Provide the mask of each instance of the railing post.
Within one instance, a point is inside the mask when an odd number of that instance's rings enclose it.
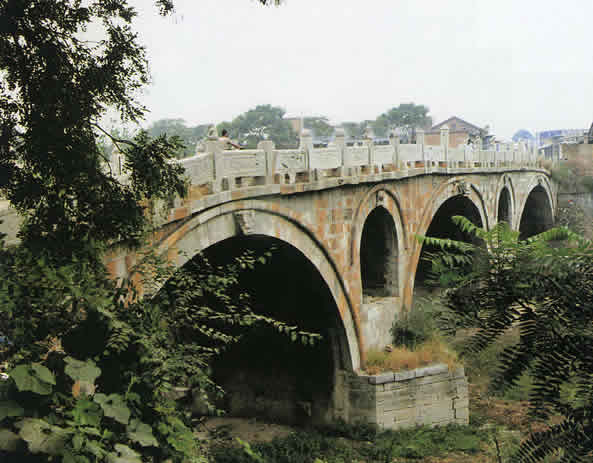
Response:
[[[218,139],[218,134],[215,126],[211,126],[208,131],[208,135],[206,143],[206,153],[212,153],[214,168],[213,192],[217,193],[223,190],[223,180],[225,176],[224,167],[224,161],[221,142]]]
[[[337,173],[340,177],[344,175],[344,162],[345,136],[345,132],[343,128],[339,127],[335,129],[334,140],[334,145],[337,149],[339,153],[340,161],[340,166]]]
[[[441,128],[440,133],[440,138],[441,146],[443,150],[444,160],[446,164],[447,167],[449,167],[448,162],[449,137],[449,126],[445,126]]]
[[[427,153],[425,149],[425,131],[422,128],[416,129],[416,142],[417,148],[420,152],[422,162],[426,171],[430,167],[430,160],[427,159]]]
[[[309,172],[311,163],[310,160],[311,154],[313,150],[313,138],[310,129],[303,128],[300,135],[300,140],[299,149],[306,153],[306,168]]]
[[[271,140],[263,140],[258,143],[257,148],[258,150],[262,150],[265,152],[266,168],[266,184],[270,184],[274,183],[275,165],[275,156],[275,143]]]
[[[365,140],[365,144],[368,149],[368,164],[374,172],[374,140],[373,142],[374,136],[374,132],[370,126],[366,127],[364,135]]]
[[[399,136],[394,132],[396,131],[392,130],[389,137],[390,141],[391,146],[392,144],[393,150],[393,163],[395,167],[395,169],[399,170],[400,169],[399,160],[399,153],[400,141]]]

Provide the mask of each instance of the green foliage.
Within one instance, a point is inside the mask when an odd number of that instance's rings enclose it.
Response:
[[[238,140],[249,148],[255,148],[258,142],[267,138],[273,141],[278,148],[289,147],[294,147],[297,143],[297,136],[289,122],[283,119],[285,112],[282,108],[273,106],[269,105],[259,105],[252,109],[236,117],[230,124],[224,123],[218,127],[219,131],[224,127],[228,129],[230,137]]]
[[[588,225],[591,223],[591,218],[588,217],[583,207],[571,200],[566,205],[558,206],[556,218],[556,223],[560,226],[565,227],[577,234],[591,238],[591,236],[587,236],[587,233],[590,232]]]
[[[0,3],[0,15],[3,19],[3,32],[0,36],[0,131],[3,139],[0,148],[0,192],[26,219],[20,233],[23,244],[37,253],[50,252],[64,262],[71,258],[96,259],[95,245],[90,242],[102,243],[138,234],[146,223],[143,207],[137,202],[140,195],[149,201],[157,191],[159,197],[179,192],[178,167],[166,162],[173,154],[162,151],[164,141],[149,143],[146,136],[128,144],[135,159],[130,164],[136,184],[131,186],[116,182],[107,169],[99,143],[98,132],[107,133],[98,125],[107,108],[115,108],[123,121],[138,121],[146,111],[133,97],[148,80],[148,70],[144,51],[130,25],[137,12],[123,0],[95,0],[84,4],[63,0],[45,0],[32,4],[11,0]],[[105,37],[98,42],[83,41],[78,34],[92,23]],[[158,3],[164,12],[173,7],[168,0],[162,0]],[[157,168],[146,173],[137,170],[148,166]]]
[[[54,376],[52,372],[42,365],[35,363],[30,364],[20,364],[10,371],[10,375],[14,381],[16,386],[19,391],[29,391],[46,396],[52,392],[52,385],[56,385]]]
[[[176,136],[183,141],[184,148],[177,152],[176,157],[184,157],[193,156],[196,150],[196,146],[202,139],[206,137],[208,129],[211,124],[202,124],[192,127],[188,127],[183,119],[160,119],[151,124],[147,129],[147,133],[154,138],[166,135],[170,137]]]
[[[552,179],[560,185],[563,190],[567,191],[572,192],[576,191],[576,185],[577,177],[576,173],[568,165],[564,164],[560,164],[551,168],[551,173]]]
[[[342,125],[345,131],[346,136],[351,138],[358,139],[363,138],[365,130],[367,126],[367,122],[356,123],[358,122],[344,122]]]
[[[362,432],[349,431],[346,437],[356,440],[356,434],[362,438],[356,442],[351,443],[344,439],[345,434],[338,429],[322,429],[297,432],[283,438],[276,438],[272,442],[252,444],[242,443],[240,447],[223,444],[216,445],[210,450],[213,463],[247,463],[252,462],[281,463],[299,463],[319,460],[328,463],[343,463],[356,461],[375,462],[390,462],[396,459],[419,459],[434,456],[438,456],[454,451],[472,454],[479,451],[481,445],[488,436],[486,432],[469,427],[451,425],[438,428],[418,427],[410,430],[390,431],[375,431],[371,434],[367,433],[365,427]]]
[[[414,307],[407,313],[396,319],[392,326],[391,331],[394,346],[404,346],[410,349],[414,349],[421,344],[433,338],[438,335],[438,328],[435,320],[439,317],[438,306],[438,302],[432,298],[424,297],[426,298],[417,298],[414,302]]]
[[[576,162],[572,162],[568,163],[564,163],[551,168],[551,177],[559,184],[561,192],[574,193],[584,192],[589,193],[593,192],[593,176],[583,174],[583,167]]]
[[[322,116],[320,117],[308,117],[304,118],[304,127],[312,130],[314,136],[319,137],[328,137],[332,135],[335,129],[329,124],[327,117]]]
[[[432,118],[428,114],[429,108],[423,105],[417,105],[413,103],[401,103],[398,107],[394,107],[377,117],[373,127],[377,135],[386,136],[391,128],[429,128],[432,124]]]
[[[548,430],[534,434],[521,445],[517,455],[518,461],[542,461],[546,456],[562,451],[565,461],[585,461],[593,450],[593,380],[593,365],[590,360],[593,356],[593,251],[591,243],[565,228],[552,229],[523,241],[502,222],[488,231],[472,228],[467,219],[456,217],[454,221],[483,240],[486,245],[474,245],[471,255],[472,267],[469,273],[458,273],[446,295],[446,303],[453,316],[449,329],[470,328],[476,331],[464,346],[464,352],[482,351],[494,343],[512,328],[519,330],[518,340],[501,351],[498,371],[491,384],[494,390],[504,392],[520,382],[527,372],[533,381],[529,396],[531,416],[544,420],[553,414],[561,414],[565,419],[559,424],[549,426]],[[571,400],[563,392],[570,382],[578,392],[579,401]]]
[[[579,183],[580,189],[585,191],[589,193],[593,193],[593,177],[591,176],[582,176],[580,177],[579,178]]]
[[[150,229],[154,202],[185,195],[188,188],[179,165],[170,161],[184,148],[182,138],[159,135],[154,138],[142,130],[131,139],[108,132],[99,124],[108,110],[115,110],[122,123],[139,123],[146,111],[134,97],[149,80],[147,60],[131,24],[138,13],[126,0],[40,0],[36,1],[0,0],[0,191],[25,219],[20,232],[21,244],[9,249],[0,244],[0,337],[9,340],[0,346],[0,364],[7,364],[8,379],[0,381],[0,449],[18,453],[16,459],[38,453],[39,459],[81,463],[95,461],[125,463],[146,461],[203,462],[182,407],[169,398],[172,385],[193,384],[205,388],[208,383],[207,361],[219,340],[230,342],[241,334],[225,335],[224,326],[206,327],[202,320],[248,325],[267,321],[244,309],[245,299],[236,301],[223,295],[231,285],[220,278],[188,279],[187,284],[225,301],[220,310],[235,306],[234,314],[219,316],[202,299],[202,313],[172,288],[164,298],[140,299],[140,289],[132,282],[139,278],[151,279],[159,286],[158,275],[171,278],[171,270],[154,260],[143,261],[130,277],[117,283],[109,278],[103,263],[105,250],[117,244],[123,248],[146,246],[143,238]],[[120,181],[108,170],[104,136],[124,153],[127,181]],[[199,312],[192,320],[181,320],[182,313],[162,304],[180,302],[179,307]],[[279,323],[277,328],[308,341],[315,338]],[[155,0],[161,15],[173,11],[172,0]],[[81,35],[91,26],[102,39],[87,42]],[[190,335],[200,331],[203,343],[189,342]],[[174,336],[182,331],[185,337],[179,345]],[[258,0],[263,5],[279,2]]]

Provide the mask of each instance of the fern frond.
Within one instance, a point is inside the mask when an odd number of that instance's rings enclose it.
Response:
[[[584,239],[583,237],[565,227],[555,227],[538,234],[530,237],[526,240],[528,243],[539,242],[559,241],[562,240],[574,241],[578,243],[582,242]]]
[[[465,217],[457,215],[458,216],[452,216],[451,219],[455,225],[456,225],[464,232],[470,235],[483,240],[487,238],[487,231],[481,227],[475,225],[472,221]]]
[[[447,250],[447,249],[460,251],[466,253],[474,251],[475,245],[461,241],[453,240],[445,238],[440,238],[418,235],[414,235],[418,242],[429,246],[433,246],[443,250]]]

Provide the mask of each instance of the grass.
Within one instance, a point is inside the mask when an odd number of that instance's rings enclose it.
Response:
[[[365,462],[372,463],[399,461],[415,461],[429,457],[437,457],[454,452],[464,455],[474,455],[481,451],[483,442],[488,436],[487,432],[468,426],[451,425],[437,428],[421,427],[398,431],[379,431],[363,440],[347,439],[334,430],[322,429],[300,431],[283,438],[278,438],[268,443],[250,444],[250,450],[267,463],[298,463],[313,462],[319,460],[325,463]],[[210,456],[212,463],[251,463],[256,460],[246,452],[244,448],[229,441],[211,446]]]
[[[367,355],[366,371],[370,374],[375,374],[386,371],[390,371],[409,370],[436,363],[446,363],[451,371],[453,369],[460,364],[456,354],[443,340],[437,338],[433,338],[420,344],[413,348],[402,346],[394,347],[390,352],[386,352],[377,350],[368,350]]]
[[[373,350],[367,351],[366,372],[370,374],[375,374],[387,371],[411,370],[420,367],[436,363],[446,363],[450,370],[459,365],[457,354],[450,347],[438,329],[436,319],[443,308],[438,298],[430,297],[418,297],[412,310],[399,316],[395,321],[391,329],[393,344],[387,351]]]

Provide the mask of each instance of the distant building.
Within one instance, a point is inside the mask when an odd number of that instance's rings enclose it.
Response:
[[[430,130],[425,133],[425,144],[430,145],[440,145],[440,130],[445,126],[449,128],[449,147],[452,148],[467,144],[470,139],[478,136],[482,138],[486,136],[487,130],[476,125],[470,123],[456,116],[454,116],[442,122],[433,126]]]
[[[551,130],[536,132],[536,136],[537,146],[540,147],[547,145],[571,142],[582,142],[584,134],[587,133],[587,129],[554,129],[556,130]]]
[[[535,137],[529,131],[524,129],[520,129],[513,135],[512,140],[514,142],[519,142],[524,141],[530,143],[534,141],[535,141]]]
[[[584,154],[583,148],[571,148],[571,146],[576,146],[588,143],[589,135],[587,129],[557,129],[537,132],[536,135],[538,154],[546,159],[561,160],[576,158],[582,158]]]

